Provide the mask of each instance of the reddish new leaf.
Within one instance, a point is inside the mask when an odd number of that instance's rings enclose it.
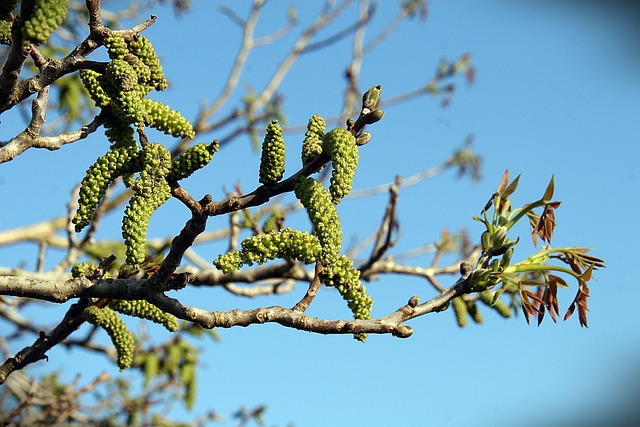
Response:
[[[532,237],[535,245],[537,242],[536,234],[541,240],[550,243],[555,227],[555,214],[554,210],[559,207],[561,202],[551,202],[545,205],[543,213],[540,217],[536,218],[532,215],[529,216],[532,227]],[[534,224],[535,219],[538,221]]]
[[[537,325],[540,326],[544,317],[545,312],[545,308],[544,306],[540,306],[538,312],[538,316],[537,321],[538,321]]]
[[[505,200],[516,190],[519,181],[520,175],[518,175],[501,193],[502,198]]]
[[[536,214],[532,211],[529,211],[527,214],[528,217],[530,222],[531,231],[531,235],[534,246],[535,247],[537,246],[538,232],[537,233],[538,226],[540,222],[540,216]]]
[[[504,173],[501,179],[500,184],[497,190],[497,193],[503,193],[503,192],[507,187],[507,185],[509,181],[509,172],[507,168]]]
[[[554,190],[554,177],[552,174],[552,177],[543,196],[543,200],[546,201],[550,200],[553,198]]]
[[[570,317],[571,317],[576,307],[575,298],[574,300],[569,307],[563,319],[565,321]]]
[[[588,307],[587,300],[589,296],[589,289],[586,282],[582,282],[580,287],[578,291],[574,300],[568,309],[564,317],[564,320],[567,320],[574,312],[577,307],[578,309],[578,313],[580,325],[583,327],[588,327],[587,319],[587,315]]]
[[[587,300],[589,296],[589,290],[587,286],[586,281],[580,288],[579,293],[577,299],[578,312],[580,324],[583,327],[588,327],[587,320],[587,315],[588,307]]]
[[[557,277],[550,274],[547,287],[543,296],[544,303],[548,310],[550,315],[553,319],[554,323],[557,322],[557,315],[559,312],[557,296],[557,288],[558,286],[556,281]]]

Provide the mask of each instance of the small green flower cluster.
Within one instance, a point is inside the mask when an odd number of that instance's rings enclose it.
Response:
[[[196,171],[207,165],[213,158],[214,154],[218,151],[219,147],[217,140],[209,144],[200,143],[193,146],[184,151],[182,154],[172,161],[171,169],[167,177],[167,181],[178,181],[188,177]]]
[[[151,127],[159,130],[167,134],[175,137],[188,138],[193,138],[195,135],[191,123],[179,112],[172,109],[167,105],[157,101],[146,98],[142,100],[142,106],[145,113],[144,118],[145,124]]]
[[[322,253],[319,259],[325,267],[329,267],[335,263],[339,258],[342,244],[342,232],[340,220],[335,207],[331,200],[331,196],[324,186],[312,178],[301,178],[294,188],[295,194],[305,208],[313,225],[322,249]]]
[[[25,41],[40,44],[46,42],[49,38],[52,32],[60,26],[66,16],[69,4],[69,0],[34,0],[32,9],[28,12],[29,14],[24,21],[24,25],[22,31]]]
[[[152,143],[144,147],[142,153],[142,162],[143,166],[138,178],[134,180],[131,186],[134,192],[125,211],[122,226],[122,235],[125,240],[127,263],[134,266],[138,265],[144,261],[145,251],[146,235],[150,218],[155,211],[171,197],[171,189],[166,179],[170,167],[171,157],[169,152],[162,144]]]
[[[86,308],[83,313],[84,319],[91,324],[102,327],[108,333],[117,352],[117,365],[122,370],[129,368],[133,360],[134,346],[135,346],[133,336],[117,313],[108,307],[101,308],[93,305]]]
[[[81,70],[82,82],[96,104],[102,108],[109,107],[119,121],[126,125],[145,126],[152,127],[172,136],[193,138],[195,134],[191,123],[177,111],[162,103],[144,98],[153,90],[163,90],[168,86],[161,67],[151,43],[143,36],[137,33],[129,43],[118,33],[110,32],[103,41],[111,60],[107,65],[104,75],[88,70]]]
[[[305,137],[302,144],[302,154],[301,152],[302,163],[305,164],[317,158],[322,152],[322,144],[326,127],[325,121],[321,116],[316,114],[309,119],[306,132],[305,133]]]
[[[317,238],[303,231],[286,228],[281,231],[273,231],[267,234],[254,236],[241,241],[242,250],[234,251],[219,256],[213,263],[216,267],[225,273],[229,273],[238,270],[244,265],[262,264],[275,258],[299,260],[307,264],[315,262],[321,254],[322,249]]]
[[[96,269],[96,265],[89,264],[84,262],[80,263],[77,263],[72,266],[71,271],[72,277],[77,278],[82,277],[92,276]]]
[[[170,332],[176,332],[179,328],[179,323],[177,318],[171,314],[164,312],[154,305],[145,300],[112,300],[109,304],[110,308],[120,313],[140,318],[149,320],[162,325]]]
[[[12,45],[12,23],[1,19],[4,15],[0,15],[0,40],[0,44],[5,45]]]
[[[261,159],[259,171],[259,182],[266,185],[274,184],[281,180],[284,174],[285,160],[285,144],[282,135],[282,129],[277,120],[273,120],[267,127],[265,136],[262,144]]]
[[[341,199],[349,193],[352,187],[353,181],[358,164],[359,156],[355,138],[351,132],[342,128],[335,128],[324,135],[323,142],[323,150],[331,159],[333,168],[330,183],[330,191],[333,203],[336,204],[340,203]]]
[[[353,261],[343,254],[331,267],[322,271],[321,276],[322,282],[328,286],[332,286],[336,288],[347,303],[354,316],[355,319],[362,319],[366,320],[371,318],[371,314],[373,303],[372,298],[366,293],[366,289],[360,280],[360,271],[353,267]],[[364,342],[366,339],[366,334],[355,334],[354,338]]]
[[[98,158],[94,164],[89,167],[81,183],[79,194],[78,207],[75,215],[72,221],[75,225],[76,232],[80,231],[89,223],[98,203],[104,195],[108,187],[117,177],[127,173],[134,173],[137,169],[139,160],[137,147],[122,147],[110,151]]]

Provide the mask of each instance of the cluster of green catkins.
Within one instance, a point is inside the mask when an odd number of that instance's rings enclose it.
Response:
[[[146,235],[150,218],[155,211],[171,197],[171,189],[166,179],[171,165],[171,157],[169,151],[161,144],[154,143],[144,146],[141,156],[143,168],[138,177],[133,182],[131,187],[134,192],[125,211],[122,226],[122,235],[125,240],[127,263],[134,266],[144,262],[146,251],[145,252]]]
[[[22,29],[23,37],[26,42],[31,42],[35,44],[42,44],[48,40],[52,32],[60,26],[66,16],[69,4],[69,0],[34,0],[32,10],[26,11],[29,15],[24,18],[24,25]],[[7,3],[16,3],[12,1]]]
[[[133,360],[134,348],[135,345],[133,336],[117,313],[109,307],[101,308],[95,305],[91,305],[84,310],[83,316],[86,321],[94,325],[102,327],[108,333],[117,352],[117,365],[122,370],[126,369],[131,366]]]
[[[311,177],[301,177],[294,187],[294,193],[306,210],[314,229],[315,235],[289,228],[278,231],[275,218],[264,228],[265,233],[246,238],[241,244],[241,249],[222,254],[212,263],[225,274],[235,271],[246,265],[261,264],[277,258],[296,260],[309,264],[318,261],[324,266],[319,278],[324,284],[335,287],[346,301],[356,319],[370,319],[373,302],[360,280],[360,273],[353,265],[353,261],[341,254],[343,235],[336,206],[351,189],[359,158],[356,139],[348,129],[337,128],[325,133],[325,122],[318,114],[309,119],[301,154],[303,165],[325,154],[331,161],[333,170],[329,189]],[[260,183],[273,184],[281,180],[284,172],[285,148],[280,126],[274,120],[268,127],[262,146],[262,155],[260,167]],[[355,338],[364,341],[367,334],[354,334]]]
[[[112,300],[109,304],[110,308],[120,313],[140,318],[149,320],[162,325],[170,332],[176,332],[179,328],[179,323],[177,318],[171,314],[164,312],[154,305],[145,300]]]
[[[468,317],[470,317],[475,323],[483,323],[483,318],[482,314],[478,308],[475,300],[465,301],[462,296],[452,299],[452,305],[458,326],[462,327],[466,326]],[[507,318],[512,316],[510,307],[501,300],[500,300],[498,295],[493,290],[485,290],[479,294],[479,301],[494,309],[500,316]]]
[[[210,144],[197,144],[186,150],[172,162],[170,153],[163,145],[155,143],[147,144],[142,150],[138,149],[132,135],[127,132],[131,127],[111,126],[107,127],[107,133],[117,133],[119,142],[113,145],[112,150],[99,158],[88,169],[80,187],[77,212],[72,221],[75,225],[76,232],[80,232],[90,222],[99,202],[103,197],[109,185],[117,178],[122,176],[127,184],[134,192],[125,211],[122,227],[122,234],[125,240],[127,262],[134,267],[144,261],[146,234],[150,217],[172,195],[169,183],[178,181],[189,176],[195,171],[207,165],[219,147],[217,141]],[[139,172],[139,176],[134,179],[133,174]],[[130,142],[124,145],[128,137]]]
[[[81,70],[80,75],[82,82],[97,106],[104,108],[109,107],[117,119],[125,125],[144,126],[152,127],[172,136],[193,138],[194,132],[191,123],[177,111],[157,101],[145,98],[153,90],[163,91],[167,85],[161,66],[150,42],[143,36],[136,33],[128,43],[119,33],[111,32],[104,40],[111,61],[107,64],[104,75],[89,69]]]
[[[265,136],[262,144],[260,168],[259,169],[259,182],[266,185],[274,184],[281,180],[284,174],[285,160],[285,145],[282,133],[282,129],[277,120],[273,120],[267,127]]]

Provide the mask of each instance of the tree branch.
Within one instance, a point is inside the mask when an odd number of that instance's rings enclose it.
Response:
[[[0,143],[0,164],[11,160],[25,151],[30,148],[43,148],[52,151],[58,150],[64,145],[81,140],[97,130],[101,126],[104,121],[102,113],[93,119],[90,123],[74,131],[68,132],[54,136],[43,137],[32,133],[30,128],[34,126],[32,121],[27,129],[19,134],[7,143]],[[42,90],[47,92],[48,87]],[[34,104],[38,99],[37,97]]]

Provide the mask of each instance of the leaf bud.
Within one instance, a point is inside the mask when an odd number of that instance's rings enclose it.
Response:
[[[481,238],[481,242],[482,250],[485,251],[489,251],[491,248],[491,233],[487,230],[482,233]]]
[[[465,260],[460,263],[460,272],[461,276],[466,276],[470,273],[471,269],[471,267],[468,261]]]
[[[370,110],[374,110],[377,109],[380,101],[381,85],[373,86],[368,90],[364,94],[362,100],[362,109],[366,108]]]
[[[409,306],[413,308],[414,308],[419,305],[420,301],[420,298],[417,296],[413,296],[409,299],[408,304]]]
[[[366,124],[372,124],[377,122],[383,118],[384,114],[384,110],[377,108],[367,114],[366,115],[364,119]]]
[[[371,139],[371,135],[367,132],[360,132],[356,137],[356,145],[358,146],[362,146],[368,143]]]
[[[393,331],[393,336],[400,338],[406,338],[410,337],[413,333],[413,329],[409,326],[403,324],[399,324]]]

